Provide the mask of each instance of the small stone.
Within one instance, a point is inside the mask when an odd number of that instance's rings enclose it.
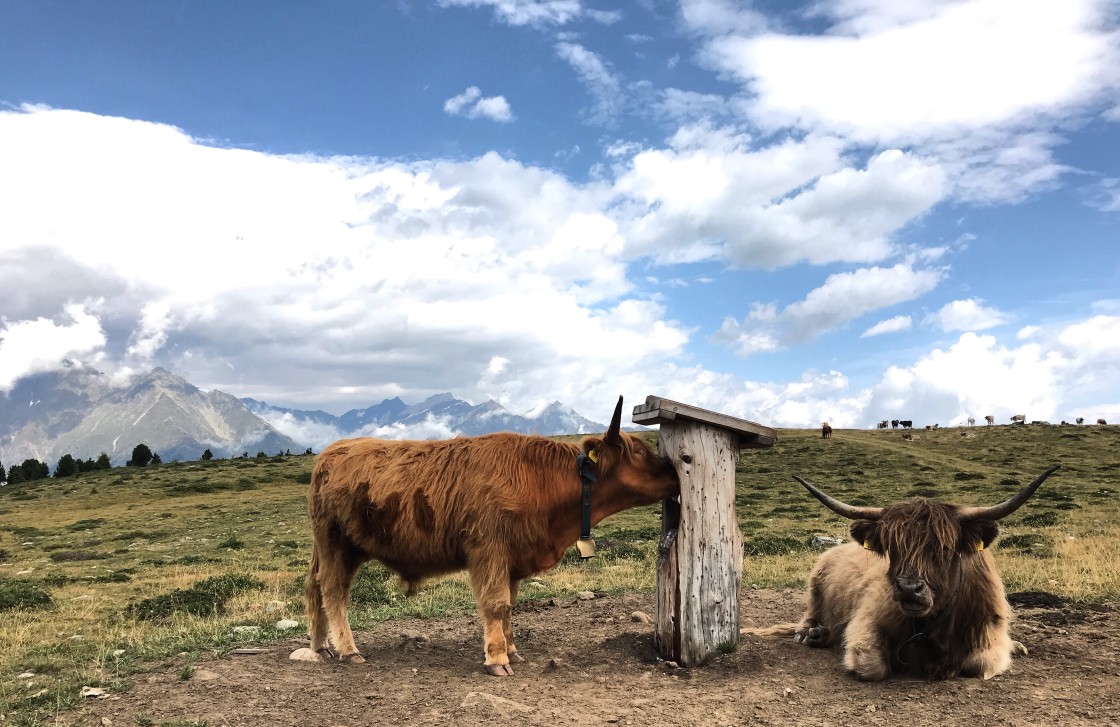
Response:
[[[419,643],[428,643],[432,640],[429,635],[419,632],[410,630],[406,630],[401,632],[400,636],[402,640],[411,641]]]
[[[630,616],[631,621],[639,623],[648,624],[652,623],[652,618],[643,611],[638,610],[631,613]]]
[[[295,629],[299,627],[299,622],[291,619],[282,619],[276,623],[276,630],[283,631]]]
[[[75,634],[70,637],[71,642],[72,641],[84,641],[85,637],[81,634]]]
[[[868,705],[865,711],[868,713],[874,713],[876,710],[876,706],[874,705]]]
[[[105,689],[86,686],[82,686],[80,693],[80,696],[84,698],[98,698],[106,695]]]
[[[22,680],[31,679],[37,675],[33,672],[28,671],[20,674],[17,677],[18,680]]]
[[[115,657],[119,657],[126,653],[124,649],[117,649],[112,652],[112,656]]]
[[[584,601],[590,600],[594,600],[596,596],[593,591],[581,591],[576,593],[577,599]]]
[[[101,717],[100,724],[104,727],[109,727],[113,724],[111,719],[107,717]]]
[[[289,656],[289,660],[315,662],[322,662],[323,660],[322,656],[318,653],[306,647],[295,650]]]
[[[232,633],[236,635],[250,636],[259,634],[261,630],[259,626],[253,626],[237,626],[232,628]]]

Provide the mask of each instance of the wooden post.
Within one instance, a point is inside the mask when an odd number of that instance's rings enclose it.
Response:
[[[644,404],[634,407],[633,422],[641,424],[660,424],[660,451],[673,461],[681,481],[681,500],[664,502],[658,561],[655,645],[661,657],[687,667],[700,664],[721,645],[739,643],[739,594],[743,567],[742,538],[735,511],[735,472],[741,449],[773,446],[777,433],[769,427],[649,395]]]

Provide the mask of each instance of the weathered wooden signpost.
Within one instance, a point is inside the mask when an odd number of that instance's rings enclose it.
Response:
[[[674,462],[681,480],[680,502],[668,501],[664,504],[658,563],[655,645],[662,657],[687,667],[699,664],[722,645],[739,642],[739,595],[743,564],[742,538],[735,512],[735,471],[741,449],[770,447],[777,441],[776,430],[762,425],[650,395],[644,403],[633,408],[633,422],[645,425],[660,424],[660,451]]]

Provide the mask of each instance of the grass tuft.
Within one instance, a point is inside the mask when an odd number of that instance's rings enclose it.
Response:
[[[177,614],[200,616],[212,616],[226,613],[227,602],[233,597],[243,592],[264,587],[263,582],[251,576],[240,574],[230,574],[208,578],[186,589],[178,589],[173,592],[150,598],[129,606],[126,610],[126,615],[137,620],[161,620],[168,619]]]
[[[0,611],[5,611],[17,609],[24,609],[28,610],[44,608],[52,605],[52,599],[49,593],[34,583],[24,580],[0,577]]]

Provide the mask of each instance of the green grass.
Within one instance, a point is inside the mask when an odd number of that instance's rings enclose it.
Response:
[[[281,617],[303,620],[302,589],[310,547],[305,501],[313,457],[294,457],[174,463],[141,469],[121,468],[0,489],[0,635],[7,647],[0,656],[0,711],[11,724],[44,725],[75,704],[82,684],[124,690],[133,674],[157,667],[189,671],[199,653],[225,650],[247,639],[232,630],[238,626],[258,626],[257,642],[283,637],[273,627]],[[838,498],[857,505],[881,505],[918,495],[968,505],[992,504],[1008,497],[1054,462],[1064,465],[1024,508],[1002,522],[1002,535],[993,550],[1008,590],[1040,590],[1083,601],[1120,599],[1120,428],[973,427],[967,439],[953,428],[921,433],[921,442],[903,442],[898,432],[837,430],[825,441],[813,430],[780,430],[778,444],[768,450],[744,450],[736,474],[736,508],[743,537],[745,585],[801,587],[818,552],[810,545],[815,535],[847,538],[848,522],[824,508],[790,477],[796,473]],[[520,600],[566,597],[584,589],[619,594],[654,589],[661,506],[649,506],[618,513],[594,528],[600,557],[583,562],[572,549],[560,566],[522,584]],[[465,576],[457,575],[430,582],[414,598],[406,598],[393,574],[372,562],[359,573],[352,595],[351,624],[358,630],[385,619],[474,613],[474,601]],[[43,690],[26,690],[15,677],[26,670],[39,674]]]

